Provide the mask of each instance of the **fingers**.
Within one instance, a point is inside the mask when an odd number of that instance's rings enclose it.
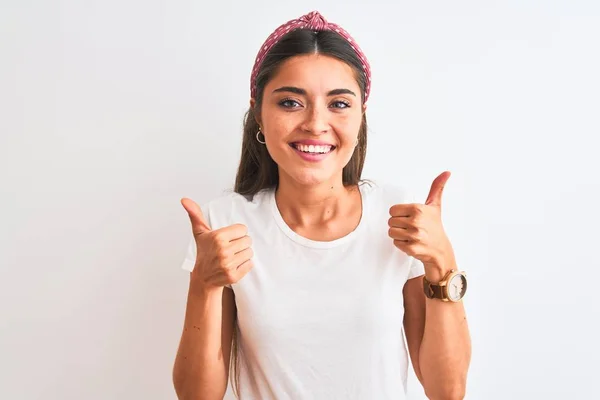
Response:
[[[236,283],[241,279],[253,268],[254,264],[252,259],[248,259],[240,265],[235,268],[230,269],[225,276],[225,280],[223,280],[223,275],[221,274],[216,275],[210,278],[210,281],[215,282],[219,282],[219,284],[223,286],[226,284],[232,284]]]
[[[249,247],[235,254],[232,258],[228,269],[232,269],[236,270],[243,264],[248,261],[252,258],[254,254],[253,250]]]
[[[395,228],[393,227],[389,229],[388,234],[392,239],[407,242],[411,241],[413,239],[411,234],[409,233],[407,229],[401,228]]]
[[[243,263],[237,268],[237,272],[239,279],[244,276],[253,268],[254,264],[252,259],[249,259]]]
[[[194,236],[207,232],[212,231],[204,216],[200,207],[192,200],[184,197],[181,201],[182,205],[187,212],[191,223]]]
[[[422,213],[424,205],[415,203],[413,204],[400,204],[394,205],[390,208],[389,213],[392,217],[413,217]]]
[[[417,234],[418,230],[414,225],[411,218],[403,217],[391,217],[388,221],[389,228],[388,233],[389,237],[397,241],[408,243],[415,239],[415,235]]]
[[[237,239],[234,240],[230,242],[229,250],[234,254],[236,254],[246,249],[251,247],[252,243],[252,239],[248,236],[244,236],[244,237]]]
[[[393,240],[393,243],[395,247],[409,255],[414,255],[414,253],[411,249],[411,243],[409,242],[397,240]]]
[[[241,279],[253,268],[254,264],[252,258],[254,254],[252,248],[247,248],[236,254],[228,265],[225,269],[225,273],[226,283],[230,284],[237,283]]]
[[[225,243],[233,241],[242,238],[248,234],[248,229],[245,225],[241,224],[236,224],[229,226],[215,230],[214,234],[216,238]]]
[[[388,220],[388,225],[389,227],[402,228],[409,229],[413,227],[413,224],[408,217],[393,217]]]

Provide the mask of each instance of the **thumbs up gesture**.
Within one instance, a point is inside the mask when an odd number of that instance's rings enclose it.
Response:
[[[429,194],[424,204],[398,204],[390,207],[389,235],[393,240],[395,246],[409,255],[414,257],[423,262],[428,276],[442,277],[446,272],[455,267],[454,253],[450,242],[443,228],[441,216],[442,193],[446,183],[450,176],[450,172],[445,171],[433,181]]]
[[[247,235],[248,231],[247,226],[240,224],[236,224],[215,230],[211,229],[205,219],[200,207],[192,200],[185,198],[180,201],[188,214],[190,219],[197,249],[196,262],[190,278],[202,287],[207,288],[223,287],[229,284],[235,283],[248,273],[253,266],[253,254],[251,238]]]

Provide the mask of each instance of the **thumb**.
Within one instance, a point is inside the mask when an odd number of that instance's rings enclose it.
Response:
[[[446,171],[441,174],[433,181],[429,194],[425,203],[427,205],[432,205],[436,206],[441,207],[442,201],[442,197],[443,191],[448,180],[451,174],[449,171]]]
[[[184,208],[187,212],[191,221],[192,229],[194,236],[207,232],[212,231],[204,216],[200,207],[192,200],[187,198],[181,199],[181,203]]]

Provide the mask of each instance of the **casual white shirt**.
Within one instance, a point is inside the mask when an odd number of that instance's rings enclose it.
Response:
[[[202,209],[212,230],[238,223],[245,224],[253,241],[254,267],[246,276],[230,287],[234,291],[238,315],[241,399],[321,399],[325,400],[344,399],[405,399],[408,363],[408,355],[403,333],[403,288],[407,280],[422,275],[425,270],[421,262],[396,248],[388,234],[389,208],[395,204],[415,202],[413,196],[403,187],[376,184],[369,181],[360,184],[363,207],[361,219],[356,229],[346,236],[330,242],[314,241],[298,235],[284,221],[277,206],[273,190],[262,190],[251,201],[236,193],[224,195],[205,204]],[[182,268],[192,271],[196,259],[195,243],[192,239]]]

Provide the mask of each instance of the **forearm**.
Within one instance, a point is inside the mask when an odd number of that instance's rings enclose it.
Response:
[[[431,400],[452,399],[463,399],[465,395],[466,378],[471,356],[471,346],[470,337],[465,310],[463,303],[444,302],[436,299],[426,299],[426,312],[424,333],[419,352],[419,364],[424,388],[427,395]],[[443,272],[436,276],[427,276],[433,281],[438,281]]]
[[[222,343],[223,288],[208,291],[202,290],[197,290],[191,285],[188,295],[185,319],[183,331],[177,354],[173,372],[173,382],[179,399],[222,399],[227,386],[229,360],[224,355]]]

